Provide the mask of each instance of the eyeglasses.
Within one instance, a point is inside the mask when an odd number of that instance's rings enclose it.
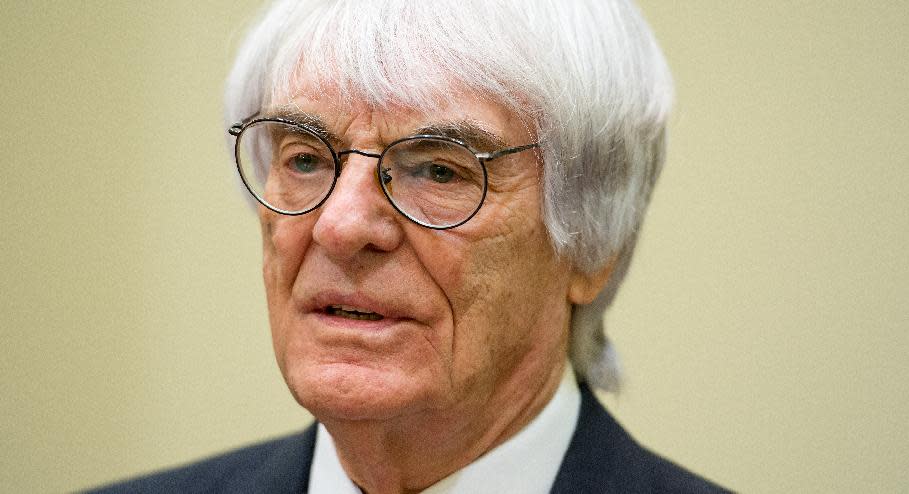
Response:
[[[432,229],[449,229],[464,224],[478,212],[486,196],[488,185],[486,163],[500,157],[538,147],[538,142],[484,153],[477,151],[464,142],[450,137],[420,134],[402,138],[391,143],[379,154],[353,149],[336,151],[318,131],[300,123],[280,118],[251,118],[231,126],[227,132],[236,137],[235,154],[238,171],[245,186],[258,202],[274,212],[286,215],[301,215],[317,209],[325,202],[333,190],[341,173],[341,156],[354,154],[377,159],[376,176],[384,194],[395,209],[413,222]]]

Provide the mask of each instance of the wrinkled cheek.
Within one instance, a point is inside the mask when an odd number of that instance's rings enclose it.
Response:
[[[286,374],[286,363],[289,350],[288,319],[292,314],[292,290],[310,237],[306,234],[306,222],[294,217],[285,217],[269,212],[262,212],[260,216],[263,245],[263,280],[265,285],[272,340],[276,359],[281,371]]]
[[[312,222],[305,218],[279,216],[270,212],[268,216],[262,216],[263,254],[263,274],[269,296],[276,295],[282,292],[288,296],[299,271],[302,261],[311,239],[311,226]]]
[[[455,310],[456,316],[458,306],[475,298],[472,289],[468,286],[471,281],[469,268],[477,263],[473,257],[476,252],[472,251],[469,239],[460,237],[458,232],[427,232],[423,230],[417,230],[418,235],[410,235],[409,240],[420,263],[428,272],[430,276],[438,287],[443,291]]]

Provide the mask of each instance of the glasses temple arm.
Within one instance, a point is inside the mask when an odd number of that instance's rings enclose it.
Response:
[[[481,153],[477,154],[477,158],[486,161],[490,161],[497,158],[507,155],[523,151],[529,149],[539,147],[539,143],[533,143],[525,145],[504,149],[489,153]]]

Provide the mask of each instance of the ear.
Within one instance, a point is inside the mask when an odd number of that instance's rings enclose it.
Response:
[[[596,297],[600,293],[611,276],[617,261],[617,255],[609,259],[602,267],[591,273],[586,273],[582,272],[577,269],[573,270],[569,284],[568,295],[568,301],[573,304],[578,305],[583,305],[592,302]]]

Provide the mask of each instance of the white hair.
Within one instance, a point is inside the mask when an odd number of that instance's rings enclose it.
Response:
[[[328,87],[341,98],[368,102],[381,109],[399,105],[427,111],[440,107],[453,84],[500,103],[533,121],[544,159],[542,215],[555,250],[581,271],[591,274],[614,262],[615,269],[605,288],[592,303],[572,308],[570,357],[577,374],[598,388],[616,391],[620,380],[615,352],[605,335],[602,318],[627,270],[643,215],[664,159],[665,126],[672,99],[672,82],[666,62],[649,28],[631,0],[572,1],[503,1],[471,0],[420,2],[409,0],[277,0],[267,8],[242,45],[226,86],[226,117],[228,126],[300,91],[299,81],[306,80],[318,91]]]

